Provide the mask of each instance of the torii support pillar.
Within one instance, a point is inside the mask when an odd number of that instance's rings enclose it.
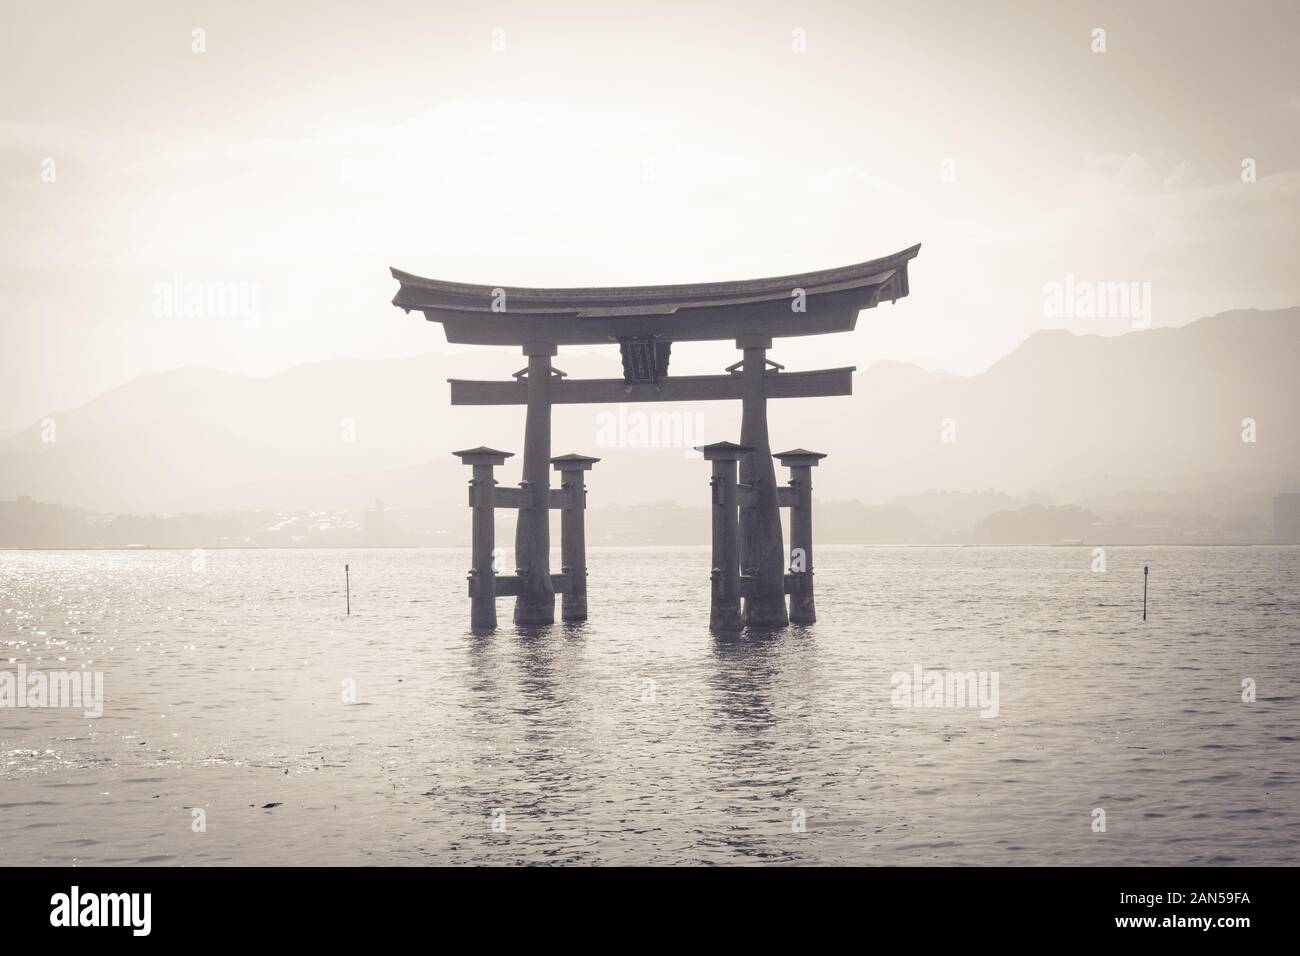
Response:
[[[753,451],[748,447],[724,441],[696,448],[712,465],[712,535],[712,555],[710,629],[720,631],[738,631],[742,626],[739,563],[737,488],[737,461],[742,460]]]
[[[568,582],[562,598],[562,621],[585,621],[587,617],[587,573],[585,559],[585,520],[586,494],[584,472],[601,459],[572,453],[551,459],[552,466],[560,473],[560,489],[563,502],[561,517],[561,545],[562,573]]]
[[[495,542],[494,516],[496,480],[493,473],[494,467],[502,465],[513,453],[482,447],[452,453],[473,469],[470,485],[470,500],[472,508],[472,565],[469,575],[471,602],[471,628],[475,630],[490,630],[497,626],[495,603],[496,577],[493,561]]]
[[[791,474],[789,484],[791,488],[790,515],[791,547],[789,586],[790,597],[789,618],[792,623],[809,624],[816,622],[814,594],[811,479],[811,469],[827,455],[799,448],[773,455]]]
[[[551,428],[551,356],[556,355],[556,345],[547,343],[529,343],[522,347],[528,358],[526,423],[521,486],[525,493],[526,505],[519,510],[516,531],[517,574],[520,582],[513,618],[516,625],[545,625],[554,623],[555,593],[549,569],[549,471]]]
[[[785,560],[774,466],[771,455],[766,414],[766,351],[773,344],[770,336],[752,335],[736,338],[736,347],[743,350],[742,373],[742,412],[741,445],[754,451],[740,460],[739,479],[753,489],[749,506],[741,509],[739,539],[742,572],[754,578],[753,586],[744,600],[743,619],[745,626],[778,627],[788,624],[784,585]]]

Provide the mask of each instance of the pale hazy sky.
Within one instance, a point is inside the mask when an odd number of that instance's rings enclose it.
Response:
[[[18,426],[148,372],[195,364],[258,375],[312,359],[412,354],[445,349],[440,328],[393,309],[389,264],[428,276],[503,285],[631,284],[752,277],[846,264],[923,243],[908,299],[863,315],[853,335],[779,343],[772,356],[794,368],[895,359],[965,373],[982,370],[1039,327],[1118,333],[1127,322],[1053,319],[1043,314],[1043,283],[1062,279],[1151,282],[1154,325],[1173,325],[1229,308],[1300,304],[1296,248],[1300,210],[1300,10],[1295,3],[695,3],[159,2],[0,3],[0,427]],[[155,284],[238,283],[259,296],[260,320],[155,315]],[[736,357],[726,342],[674,351],[674,369],[719,370]],[[1240,181],[1245,157],[1257,161],[1257,182]],[[1106,52],[1092,52],[1095,27],[1106,29]],[[193,52],[193,30],[204,30],[205,52]],[[518,368],[518,356],[502,354],[503,374]]]

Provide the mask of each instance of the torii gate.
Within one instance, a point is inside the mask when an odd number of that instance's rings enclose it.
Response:
[[[730,282],[658,286],[563,289],[496,287],[433,280],[391,269],[400,287],[392,304],[442,324],[448,343],[520,347],[529,364],[509,381],[450,380],[452,405],[523,405],[527,406],[521,488],[493,493],[492,469],[511,454],[481,447],[456,453],[475,468],[470,501],[476,508],[475,569],[471,574],[474,626],[495,626],[494,596],[516,595],[514,622],[521,625],[553,624],[556,584],[565,592],[565,620],[586,618],[585,559],[575,567],[566,544],[565,571],[556,577],[549,572],[549,509],[581,510],[584,506],[581,473],[598,459],[568,456],[553,462],[569,480],[557,494],[549,486],[552,404],[739,399],[743,403],[740,444],[720,443],[705,452],[715,463],[715,504],[725,475],[724,461],[739,461],[739,487],[732,489],[733,507],[738,508],[739,597],[745,599],[739,621],[719,609],[719,580],[731,572],[715,564],[714,625],[782,626],[789,621],[784,596],[788,590],[779,508],[788,502],[776,485],[766,414],[766,399],[851,395],[853,367],[791,373],[766,357],[774,338],[851,331],[861,310],[908,295],[908,263],[920,252],[918,244],[891,256],[834,269],[786,276]],[[733,339],[743,358],[721,375],[668,376],[668,365],[673,342]],[[616,343],[623,354],[623,379],[571,380],[550,365],[560,346]],[[516,535],[517,577],[504,580],[482,562],[480,534],[484,508],[489,539],[493,507],[519,507]],[[806,493],[808,467],[824,456],[798,449],[781,455],[802,473]],[[811,565],[807,567],[805,610],[794,619],[812,620]],[[715,520],[715,554],[726,524]]]

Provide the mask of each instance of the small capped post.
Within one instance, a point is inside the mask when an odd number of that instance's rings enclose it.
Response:
[[[561,550],[562,572],[567,580],[562,599],[562,621],[584,621],[588,617],[585,548],[585,521],[586,493],[584,473],[602,459],[571,453],[549,459],[560,476],[560,489],[564,499],[561,514]]]
[[[495,602],[495,571],[493,567],[493,553],[495,546],[494,514],[496,481],[492,469],[504,464],[506,458],[512,457],[514,453],[481,447],[453,452],[463,463],[472,467],[469,500],[472,511],[472,566],[468,576],[471,601],[471,628],[475,630],[494,629],[497,625]]]
[[[816,619],[813,579],[813,544],[812,527],[811,468],[816,466],[827,454],[797,448],[772,455],[790,471],[789,485],[792,490],[790,511],[791,551],[790,557],[789,590],[790,596],[789,616],[792,623],[814,624]]]
[[[712,464],[711,486],[712,490],[712,555],[710,629],[722,631],[736,631],[742,628],[739,565],[739,521],[737,499],[737,463],[753,451],[751,447],[723,441],[695,448]]]

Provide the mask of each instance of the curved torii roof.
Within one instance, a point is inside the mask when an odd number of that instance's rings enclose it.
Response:
[[[890,256],[842,267],[792,275],[727,282],[669,285],[592,288],[552,288],[495,287],[427,279],[394,269],[390,270],[401,285],[392,303],[408,311],[421,310],[428,321],[442,322],[448,343],[521,346],[526,343],[597,344],[629,336],[656,335],[670,341],[733,339],[741,335],[792,336],[852,330],[860,310],[874,307],[882,300],[895,300],[908,295],[908,262],[919,253],[919,244]],[[802,290],[803,312],[792,308],[798,290]]]

